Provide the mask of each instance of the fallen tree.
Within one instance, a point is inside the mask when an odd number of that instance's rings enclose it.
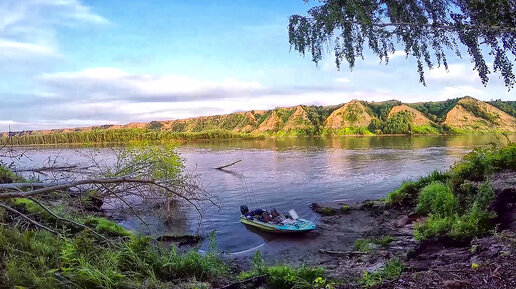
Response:
[[[50,172],[45,180],[33,181],[17,181],[0,184],[0,201],[4,201],[3,206],[10,208],[6,201],[22,198],[39,198],[39,202],[35,199],[36,203],[46,209],[42,199],[57,192],[60,198],[66,198],[79,199],[78,206],[86,205],[81,201],[86,197],[99,199],[102,205],[103,200],[119,200],[127,207],[145,224],[144,220],[138,214],[137,207],[146,205],[150,203],[161,202],[165,203],[165,210],[169,212],[170,200],[179,200],[190,205],[202,216],[206,206],[217,206],[218,202],[216,197],[204,190],[198,177],[185,171],[181,160],[172,146],[140,145],[142,144],[109,149],[110,157],[106,158],[105,151],[101,153],[98,149],[91,149],[80,153],[88,162],[88,166],[76,164],[60,164],[53,160],[41,168],[31,169],[13,169],[19,172]],[[88,170],[75,171],[74,168],[84,168]],[[69,174],[62,174],[63,169]],[[58,171],[58,176],[52,173]]]

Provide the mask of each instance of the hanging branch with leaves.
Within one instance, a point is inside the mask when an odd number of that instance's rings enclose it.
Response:
[[[292,15],[289,21],[289,41],[292,48],[304,55],[308,53],[316,64],[320,62],[326,49],[333,50],[337,68],[340,69],[342,63],[347,62],[351,70],[354,66],[357,58],[364,58],[364,48],[368,47],[380,60],[388,63],[390,55],[398,49],[402,49],[408,57],[415,57],[420,82],[426,85],[424,76],[425,66],[429,69],[443,65],[447,71],[449,52],[461,57],[461,45],[465,48],[483,84],[487,85],[491,71],[499,74],[508,89],[513,88],[516,81],[513,69],[516,59],[516,0],[483,1],[461,0],[414,0],[410,1],[388,0],[319,0],[322,4],[308,10],[308,16]],[[486,63],[492,59],[491,66]]]

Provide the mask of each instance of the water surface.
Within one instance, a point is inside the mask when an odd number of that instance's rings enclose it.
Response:
[[[185,160],[187,169],[200,175],[206,190],[218,196],[221,201],[220,209],[212,207],[205,212],[201,227],[204,232],[215,230],[220,249],[232,252],[240,252],[259,247],[263,249],[287,244],[284,238],[251,232],[239,222],[239,205],[246,204],[253,207],[277,208],[280,212],[294,208],[300,216],[317,221],[317,215],[310,210],[309,205],[314,202],[330,202],[335,201],[354,202],[385,197],[387,193],[398,187],[402,181],[418,178],[434,170],[445,170],[473,148],[486,145],[497,138],[487,135],[469,135],[465,136],[409,136],[310,138],[287,138],[252,140],[228,140],[193,142],[181,145],[178,150]],[[156,212],[146,212],[145,219],[157,233],[190,231],[197,230],[198,216],[191,208],[182,207],[180,217],[167,223]],[[60,154],[62,158],[73,159],[77,157],[77,149],[67,148],[49,149],[37,148],[26,151],[31,163],[40,163],[50,155]],[[143,228],[136,218],[130,217],[120,221],[124,226],[134,229]],[[214,168],[238,160],[243,160],[223,172]],[[306,235],[301,242],[310,242],[314,239]]]

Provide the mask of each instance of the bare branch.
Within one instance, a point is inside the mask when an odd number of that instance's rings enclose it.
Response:
[[[115,245],[109,239],[93,230],[93,229],[83,224],[77,222],[70,219],[64,218],[56,214],[47,207],[33,197],[27,197],[50,214],[55,218],[60,221],[67,222],[86,230],[91,230],[92,233],[98,237],[111,244],[111,245]]]
[[[237,163],[241,162],[241,160],[238,160],[234,162],[229,164],[218,167],[216,167],[216,169],[221,170],[225,168],[229,167]]]
[[[59,233],[47,227],[32,219],[26,215],[10,207],[0,203],[0,207],[5,209],[10,212],[18,215],[29,222],[34,225],[50,232],[54,234],[59,235]]]

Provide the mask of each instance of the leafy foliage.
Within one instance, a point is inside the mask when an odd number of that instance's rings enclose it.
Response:
[[[477,149],[467,155],[453,166],[449,173],[435,173],[416,182],[410,182],[388,195],[387,202],[394,204],[401,204],[409,206],[415,206],[416,211],[429,217],[424,222],[416,224],[414,235],[417,240],[446,236],[455,240],[464,241],[488,233],[492,228],[492,220],[496,215],[492,210],[492,206],[495,196],[488,179],[489,174],[507,169],[516,171],[516,144],[512,143],[502,148],[492,147]],[[417,203],[411,202],[417,195]]]
[[[489,101],[488,103],[494,106],[510,115],[514,117],[516,117],[516,101],[503,101],[499,99],[494,101]]]
[[[421,191],[418,198],[418,202],[416,208],[416,212],[423,214],[434,214],[440,216],[448,216],[452,215],[456,208],[457,204],[455,197],[450,188],[450,187],[440,182],[432,182],[432,183],[424,187]]]
[[[371,111],[373,115],[383,121],[387,120],[387,117],[392,108],[395,106],[402,104],[402,102],[395,100],[391,100],[393,101],[375,102],[363,102]]]
[[[435,122],[439,122],[443,121],[447,113],[456,105],[460,98],[455,98],[453,99],[449,99],[445,101],[435,102],[428,102],[409,104],[408,105],[416,109],[426,115],[430,119]]]
[[[3,270],[0,274],[0,283],[8,287],[20,286],[30,288],[98,288],[125,288],[131,284],[131,288],[147,288],[151,287],[170,288],[172,282],[194,278],[198,280],[209,280],[226,276],[229,272],[227,267],[219,257],[217,252],[211,251],[204,255],[194,251],[183,253],[174,248],[168,250],[150,245],[150,237],[134,236],[120,242],[120,247],[112,247],[100,244],[86,231],[72,238],[58,238],[45,231],[29,231],[21,232],[15,228],[7,228],[3,226],[0,229],[0,251],[6,257],[1,259]]]
[[[318,63],[323,59],[323,52],[327,45],[331,45],[334,51],[336,66],[340,69],[342,62],[347,62],[350,68],[354,67],[357,58],[364,58],[363,51],[366,46],[382,61],[388,63],[389,55],[399,49],[404,51],[407,55],[415,58],[421,84],[425,84],[424,73],[425,66],[430,69],[443,65],[447,70],[448,66],[447,51],[454,51],[457,56],[461,56],[459,49],[459,43],[465,47],[484,85],[488,83],[490,71],[483,54],[493,55],[492,69],[501,75],[508,89],[512,88],[516,81],[513,71],[514,61],[510,60],[516,56],[516,7],[512,0],[489,1],[448,0],[428,1],[382,1],[359,0],[352,1],[320,0],[322,4],[307,11],[309,16],[293,15],[289,21],[289,41],[292,47],[304,55],[310,52],[313,62]]]
[[[375,272],[364,272],[361,279],[359,281],[365,288],[369,288],[377,286],[386,280],[392,280],[400,277],[403,271],[404,267],[403,263],[397,259],[391,259],[386,263],[384,267]]]
[[[239,275],[239,279],[246,279],[252,277],[266,275],[268,276],[268,284],[269,288],[278,289],[303,288],[309,289],[310,288],[334,288],[326,279],[324,269],[320,267],[316,267],[314,268],[303,266],[296,268],[286,265],[267,266],[264,261],[259,250],[253,257],[253,265],[251,271],[243,272]]]
[[[435,181],[440,182],[444,182],[448,180],[450,176],[448,173],[435,170],[427,176],[422,177],[417,181],[407,181],[403,182],[399,188],[392,192],[387,195],[386,200],[387,204],[395,205],[414,206],[416,203],[417,197],[421,189],[428,184]]]

